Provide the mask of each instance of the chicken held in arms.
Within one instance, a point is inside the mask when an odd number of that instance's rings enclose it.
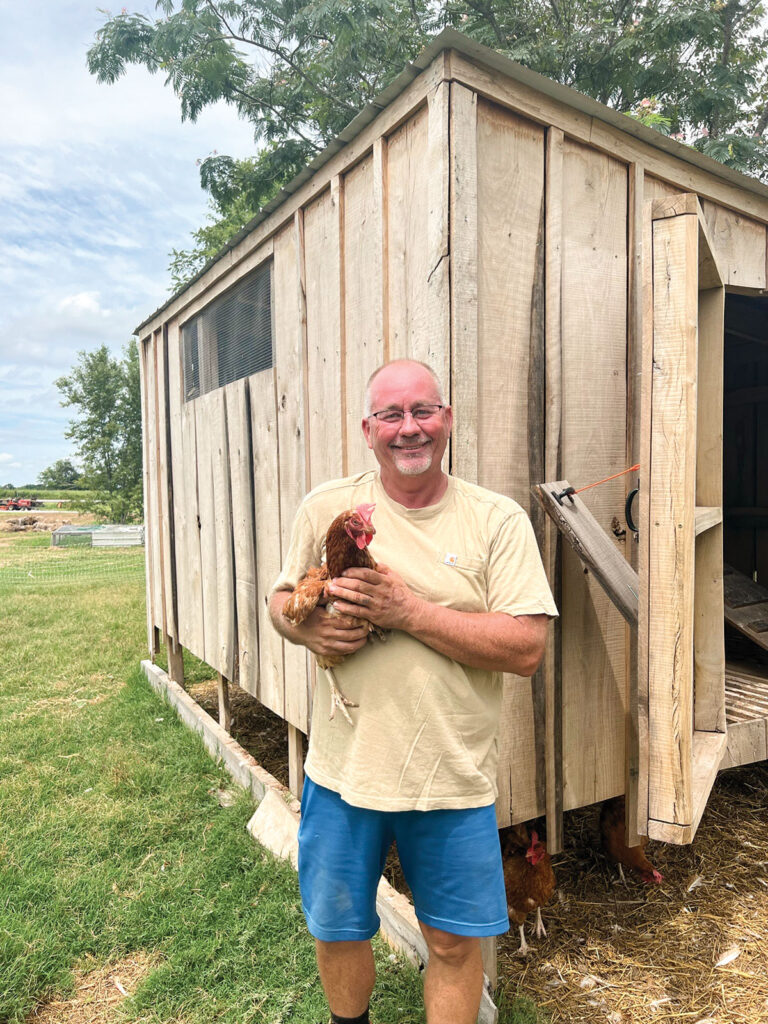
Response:
[[[328,614],[342,614],[335,612],[333,602],[329,601],[328,584],[331,580],[341,576],[347,569],[356,567],[376,570],[377,565],[367,548],[376,533],[371,521],[375,504],[361,504],[342,513],[333,520],[326,534],[326,559],[322,567],[310,567],[303,579],[299,581],[282,610],[284,617],[294,625],[299,625],[312,613],[319,604],[324,604]],[[332,657],[315,655],[318,665],[325,670],[329,681],[331,693],[331,706],[330,719],[334,717],[336,709],[340,708],[349,724],[354,724],[346,708],[359,706],[341,693],[332,668],[344,660],[344,656]],[[384,638],[383,631],[369,622],[369,636],[374,632],[380,639]]]
[[[529,833],[525,824],[519,824],[503,831],[501,835],[503,870],[509,917],[518,925],[520,937],[519,954],[526,955],[529,949],[524,936],[524,923],[528,914],[535,909],[537,915],[534,933],[537,938],[547,937],[541,915],[541,906],[548,902],[555,890],[556,882],[549,855],[544,844],[534,829]]]
[[[625,796],[619,796],[604,801],[601,807],[599,823],[602,848],[608,859],[618,866],[621,879],[625,881],[623,866],[627,867],[648,884],[660,884],[663,880],[662,874],[650,863],[645,854],[648,838],[641,835],[639,845],[629,847],[626,843],[626,817]]]

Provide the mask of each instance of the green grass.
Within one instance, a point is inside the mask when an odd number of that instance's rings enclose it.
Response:
[[[0,663],[0,1021],[21,1024],[40,1001],[72,991],[74,972],[84,964],[104,963],[141,950],[155,955],[158,965],[120,1009],[123,1021],[157,1024],[324,1022],[328,1015],[301,911],[296,874],[256,845],[244,828],[255,807],[242,792],[232,807],[222,808],[210,790],[235,786],[149,686],[137,668],[146,644],[143,580],[56,584],[34,581],[4,593]],[[388,947],[376,943],[379,978],[372,1008],[376,1022],[423,1022],[420,979],[414,970],[391,958]],[[36,557],[43,537],[14,536],[0,551],[0,561]],[[502,1014],[504,1024],[527,1024],[535,1019],[529,1005],[517,1003]]]
[[[46,585],[89,583],[109,580],[118,581],[131,579],[143,581],[144,574],[145,554],[143,547],[52,547],[50,533],[0,534],[0,593],[10,589],[25,594],[31,589]]]

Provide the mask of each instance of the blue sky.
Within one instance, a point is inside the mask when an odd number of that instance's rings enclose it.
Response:
[[[251,128],[224,104],[207,110],[196,124],[181,124],[178,101],[162,78],[134,68],[114,86],[100,85],[88,74],[84,56],[105,16],[97,9],[105,0],[0,0],[0,363],[0,484],[34,482],[43,468],[74,453],[64,434],[74,410],[61,408],[54,380],[71,369],[79,352],[105,344],[119,354],[135,326],[167,298],[170,279],[167,268],[170,249],[189,247],[191,232],[206,221],[208,206],[195,161],[215,151],[241,157],[254,152]],[[128,8],[153,15],[155,5],[139,1]]]

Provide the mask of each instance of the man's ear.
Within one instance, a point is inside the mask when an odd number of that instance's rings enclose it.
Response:
[[[370,426],[369,419],[363,417],[362,422],[362,430],[366,440],[368,448],[372,450],[373,448],[371,437]]]

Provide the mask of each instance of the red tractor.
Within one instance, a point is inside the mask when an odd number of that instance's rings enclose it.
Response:
[[[12,497],[8,497],[0,500],[0,511],[23,510],[29,510],[38,507],[43,503],[39,500],[34,498]]]

